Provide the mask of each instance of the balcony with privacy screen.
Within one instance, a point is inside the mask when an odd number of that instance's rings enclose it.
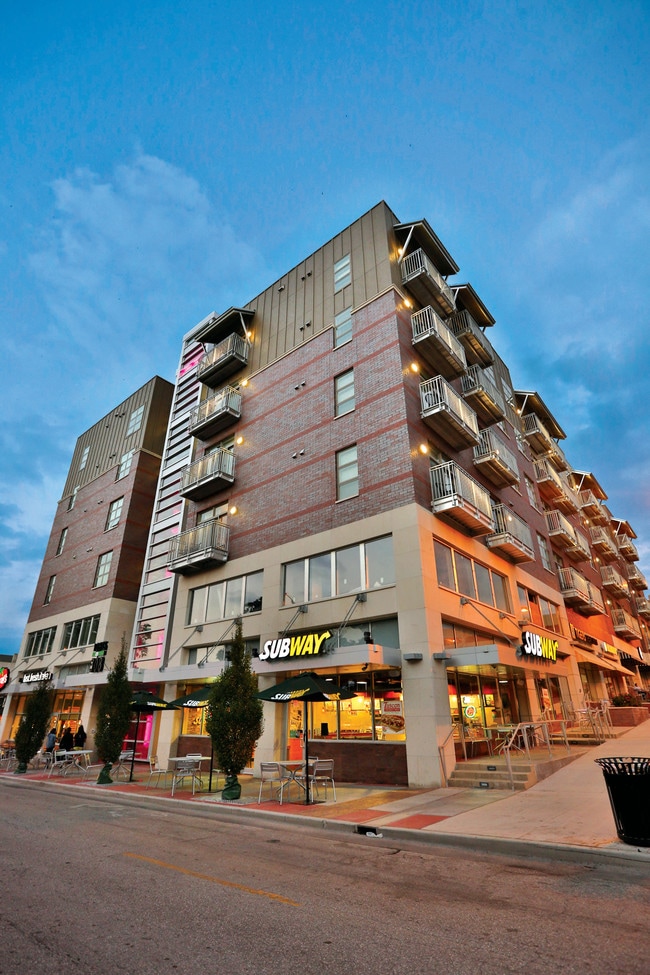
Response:
[[[517,460],[515,455],[492,428],[480,431],[479,442],[473,449],[474,466],[496,486],[516,485],[519,481],[519,476]]]
[[[479,429],[476,415],[455,390],[441,375],[420,383],[421,416],[424,422],[454,448],[459,449],[476,445],[479,440]]]
[[[453,292],[433,263],[421,247],[404,257],[401,263],[402,281],[408,288],[421,305],[426,306],[432,301],[442,315],[448,315],[455,311],[455,300]]]
[[[248,340],[237,333],[233,333],[205,354],[197,366],[197,378],[203,383],[213,388],[221,386],[228,378],[241,369],[248,363],[250,344]]]
[[[180,494],[184,497],[194,501],[200,500],[213,494],[233,483],[235,475],[235,457],[232,451],[220,448],[186,467],[181,474],[181,481]]]
[[[431,307],[427,306],[411,316],[413,346],[432,370],[448,379],[456,378],[464,373],[467,365],[464,349],[447,326]]]
[[[612,607],[611,614],[614,630],[617,635],[627,639],[641,639],[641,630],[638,621],[622,608],[616,607]]]
[[[432,494],[432,506],[434,513],[446,515],[459,524],[471,535],[487,534],[494,531],[494,523],[490,495],[483,487],[454,462],[450,461],[430,468],[430,475]]]
[[[226,387],[218,393],[202,401],[199,405],[189,416],[189,434],[202,440],[207,440],[226,429],[241,418],[242,393],[232,387]]]
[[[560,511],[556,510],[545,511],[545,518],[549,535],[556,548],[561,549],[570,558],[575,561],[585,561],[590,559],[591,553],[589,542],[582,532],[578,531]]]
[[[468,367],[466,374],[462,377],[461,384],[463,396],[476,413],[478,418],[486,425],[490,425],[504,419],[506,412],[505,402],[497,387],[486,371],[478,365],[474,364]]]
[[[495,532],[487,536],[485,540],[488,548],[506,557],[511,561],[517,563],[535,560],[532,537],[529,527],[526,522],[507,506],[501,504],[494,506],[493,511],[495,526]]]
[[[617,597],[628,597],[629,590],[627,582],[616,568],[610,565],[603,565],[600,569],[603,586],[608,592]]]
[[[601,593],[598,588],[589,583],[574,567],[560,567],[558,571],[560,587],[565,603],[574,608],[583,615],[588,616],[606,613]]]
[[[495,354],[492,345],[469,312],[464,309],[450,316],[447,322],[448,326],[464,347],[467,361],[471,364],[478,364],[485,367],[491,365],[494,361]]]
[[[220,565],[227,561],[229,553],[229,542],[230,528],[219,520],[215,520],[181,533],[170,540],[169,562],[168,567],[170,571],[182,574],[189,574]]]

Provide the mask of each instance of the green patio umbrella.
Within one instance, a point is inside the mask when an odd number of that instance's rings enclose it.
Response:
[[[178,698],[171,702],[176,708],[201,708],[207,706],[212,692],[212,685],[206,685],[196,691]],[[213,763],[214,755],[211,740],[211,750],[209,776],[208,792],[211,792],[213,772]]]
[[[305,780],[306,784],[305,797],[305,804],[309,804],[311,800],[310,794],[308,746],[307,703],[311,701],[319,702],[349,700],[356,696],[356,692],[348,688],[340,687],[333,681],[328,681],[314,672],[304,672],[281,682],[256,695],[257,699],[278,703],[285,703],[293,701],[302,701],[304,706]]]
[[[139,726],[140,714],[150,711],[167,710],[177,709],[174,703],[165,701],[161,698],[149,691],[135,691],[131,697],[131,709],[136,712],[137,716],[133,751],[130,770],[129,781],[133,781],[133,773]]]

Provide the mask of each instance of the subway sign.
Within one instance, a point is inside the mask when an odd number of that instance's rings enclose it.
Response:
[[[557,660],[557,655],[559,647],[558,641],[547,637],[543,637],[536,633],[529,631],[523,631],[522,636],[521,655],[525,657],[529,656],[541,658],[555,663]]]
[[[283,660],[288,658],[321,655],[325,652],[324,643],[332,635],[329,630],[318,633],[310,633],[272,640],[265,642],[259,654],[259,660]]]

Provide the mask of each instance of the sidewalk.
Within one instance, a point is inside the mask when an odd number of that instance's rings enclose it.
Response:
[[[236,803],[222,801],[214,781],[212,793],[177,791],[172,800],[170,783],[147,789],[148,774],[136,768],[136,781],[98,787],[91,779],[47,777],[43,772],[31,772],[23,776],[0,773],[0,784],[29,783],[111,793],[121,793],[143,801],[183,802],[231,818],[234,814],[240,823],[262,818],[269,826],[277,819],[334,830],[381,835],[383,842],[423,842],[454,844],[503,852],[562,851],[566,854],[591,851],[610,856],[650,860],[650,848],[633,847],[618,840],[603,774],[595,759],[610,756],[650,757],[650,720],[599,746],[590,748],[565,767],[523,792],[471,789],[412,790],[337,784],[337,802],[329,793],[327,801],[308,806],[298,802],[263,801],[258,805],[259,779],[242,775],[242,798]]]

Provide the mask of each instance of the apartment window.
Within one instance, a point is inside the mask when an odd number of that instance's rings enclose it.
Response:
[[[107,531],[116,527],[119,522],[124,499],[124,496],[111,502],[108,511],[105,529]]]
[[[43,655],[51,651],[56,631],[56,627],[50,627],[45,629],[33,632],[29,634],[25,651],[25,657]]]
[[[65,624],[61,649],[70,649],[95,644],[99,626],[100,614],[94,616],[81,619],[71,622]]]
[[[553,571],[553,568],[548,544],[545,538],[539,533],[537,533],[537,537],[541,560],[543,567],[549,571]]]
[[[263,571],[248,574],[190,591],[188,603],[188,625],[196,625],[202,623],[235,618],[249,613],[262,612],[262,603]]]
[[[335,396],[335,416],[340,416],[355,410],[355,397],[354,370],[350,369],[335,378],[334,382]]]
[[[120,479],[128,475],[130,471],[135,450],[131,449],[122,455],[119,466],[116,479]]]
[[[76,486],[73,491],[70,497],[68,502],[68,506],[67,510],[69,511],[73,509],[75,504],[77,495],[80,486]]]
[[[337,500],[344,500],[359,494],[358,460],[357,455],[357,446],[355,445],[337,452],[336,457]]]
[[[84,447],[79,467],[80,471],[84,469],[86,465],[88,458],[90,447],[89,445]]]
[[[51,601],[53,593],[56,580],[56,575],[52,575],[49,579],[44,600],[44,605],[48,605]]]
[[[455,591],[460,594],[495,607],[505,612],[511,612],[511,603],[507,578],[478,562],[453,549],[434,540],[434,547],[438,585]]]
[[[112,559],[112,550],[99,556],[98,560],[93,584],[93,588],[101,587],[107,583],[109,575]]]
[[[57,556],[61,555],[64,549],[68,531],[68,527],[64,527],[61,532],[57,548],[55,555]]]
[[[283,605],[299,605],[304,602],[330,598],[334,595],[340,595],[395,584],[392,536],[384,536],[376,539],[291,562],[283,565],[282,598]]]
[[[352,337],[352,308],[348,307],[343,311],[336,315],[334,321],[334,348],[338,347],[350,341]]]
[[[540,510],[540,505],[538,500],[534,482],[526,475],[524,475],[526,489],[529,501],[532,507],[539,511]]]
[[[138,431],[141,425],[144,412],[144,405],[143,405],[132,411],[126,433],[126,437]]]
[[[349,253],[334,264],[334,287],[335,293],[351,283],[351,261]]]
[[[228,503],[215,505],[198,513],[196,517],[196,526],[215,520],[225,521],[226,516],[228,512]]]

